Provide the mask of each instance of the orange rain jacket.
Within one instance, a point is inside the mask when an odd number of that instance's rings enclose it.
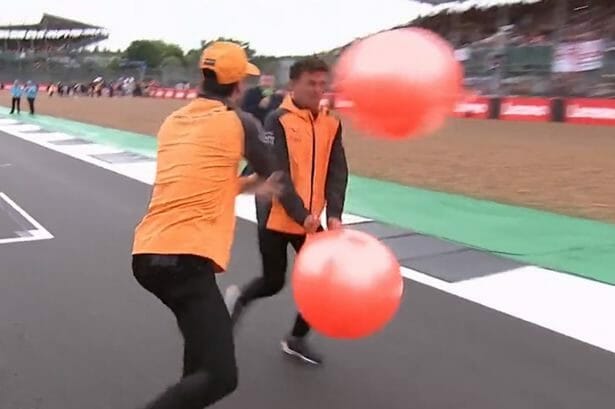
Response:
[[[297,107],[290,96],[287,96],[278,110],[274,111],[265,119],[265,136],[273,141],[272,148],[279,167],[291,176],[292,183],[279,199],[267,200],[256,198],[259,226],[282,233],[305,234],[303,224],[306,217],[310,214],[320,217],[326,205],[328,218],[332,217],[341,219],[344,205],[348,176],[348,166],[342,142],[342,130],[341,121],[326,110],[322,110],[316,117],[308,110]]]

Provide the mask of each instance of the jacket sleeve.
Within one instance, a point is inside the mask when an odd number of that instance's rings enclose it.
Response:
[[[251,115],[241,111],[237,111],[243,127],[244,133],[244,156],[247,160],[250,171],[257,173],[260,177],[265,178],[269,177],[278,167],[272,154],[271,150],[273,141],[267,138],[263,129],[259,122]]]
[[[276,110],[266,117],[265,124],[265,128],[266,136],[273,140],[273,152],[279,170],[283,170],[283,179],[284,189],[282,194],[278,199],[284,208],[287,214],[298,224],[303,225],[305,220],[310,214],[303,201],[297,193],[290,176],[290,162],[285,130],[279,119],[282,111]]]
[[[252,88],[247,91],[244,98],[241,108],[242,110],[255,116],[259,121],[263,120],[262,116],[263,110],[258,106],[262,98],[261,91],[257,88]]]
[[[332,146],[328,167],[325,189],[325,196],[327,204],[327,218],[334,218],[341,219],[344,207],[348,178],[348,166],[342,139],[342,125],[340,121]]]

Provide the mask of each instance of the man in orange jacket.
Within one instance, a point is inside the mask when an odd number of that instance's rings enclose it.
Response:
[[[204,78],[200,96],[172,114],[163,122],[158,135],[157,170],[151,198],[146,214],[136,228],[133,246],[133,273],[138,282],[162,301],[174,314],[184,339],[183,378],[148,405],[148,409],[198,409],[211,405],[234,391],[237,384],[237,373],[231,320],[215,278],[216,273],[224,271],[229,263],[236,217],[234,207],[236,194],[258,183],[262,177],[268,177],[264,190],[277,194],[277,178],[280,174],[267,146],[271,141],[265,136],[261,126],[253,117],[234,108],[235,101],[240,97],[244,76],[259,74],[258,68],[248,62],[245,51],[238,45],[228,42],[216,42],[203,51],[200,65]],[[247,158],[257,174],[243,179],[238,177],[239,163],[242,157]],[[290,185],[289,175],[282,175],[284,182]]]
[[[274,140],[273,151],[282,170],[289,173],[292,179],[292,192],[287,196],[287,203],[283,204],[277,199],[256,198],[259,244],[262,261],[262,276],[254,280],[242,289],[236,286],[228,287],[226,294],[226,301],[235,324],[251,301],[277,294],[284,286],[287,267],[287,248],[289,244],[298,252],[306,239],[306,235],[321,229],[320,218],[326,204],[328,229],[340,229],[348,177],[348,166],[342,142],[342,123],[327,111],[319,108],[329,79],[329,69],[326,63],[314,56],[296,62],[290,69],[290,94],[285,98],[280,107],[265,119],[265,134]],[[304,342],[311,327],[298,313],[291,333],[282,341],[283,352],[313,364],[321,364],[322,358]]]

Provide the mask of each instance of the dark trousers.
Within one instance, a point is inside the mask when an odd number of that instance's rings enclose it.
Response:
[[[33,98],[27,98],[29,106],[30,111],[31,112],[29,113],[33,115],[35,112],[34,105],[35,99]]]
[[[12,97],[12,101],[10,114],[13,114],[16,109],[19,114],[20,112],[20,104],[21,98]]]
[[[289,243],[294,248],[295,252],[299,252],[305,241],[306,237],[305,235],[290,234],[278,232],[264,228],[258,228],[259,247],[262,261],[262,276],[255,279],[245,287],[239,300],[243,306],[247,306],[252,302],[258,299],[273,296],[282,290],[285,284],[287,267],[288,263],[287,256],[287,251]],[[310,332],[310,326],[298,312],[291,334],[296,337],[304,337]]]
[[[236,390],[238,375],[231,321],[222,296],[216,283],[214,265],[209,259],[188,255],[144,255],[133,255],[133,268],[134,276],[141,285],[161,300],[174,314],[184,339],[183,378],[148,405],[146,409],[201,409],[213,404]]]

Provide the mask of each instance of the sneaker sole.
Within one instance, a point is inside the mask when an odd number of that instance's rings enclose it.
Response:
[[[313,360],[291,349],[285,341],[281,342],[282,351],[288,355],[294,357],[301,359],[303,361],[313,365],[321,365],[321,363]]]

